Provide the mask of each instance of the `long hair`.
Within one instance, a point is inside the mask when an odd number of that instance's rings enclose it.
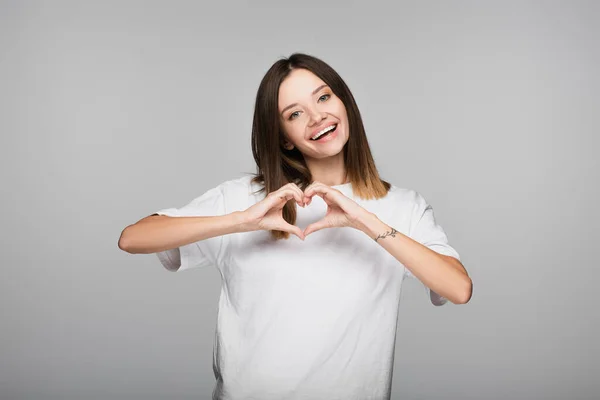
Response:
[[[359,110],[351,91],[336,71],[323,61],[313,56],[294,52],[289,58],[281,59],[274,63],[262,79],[257,92],[252,129],[252,149],[258,172],[251,181],[263,185],[259,192],[264,191],[268,194],[291,182],[303,190],[312,182],[312,177],[302,154],[296,147],[289,151],[283,147],[284,139],[279,119],[278,104],[279,89],[281,84],[294,69],[307,69],[325,82],[345,106],[349,124],[349,138],[343,149],[345,166],[348,179],[351,183],[354,196],[364,199],[377,199],[386,196],[391,185],[380,178],[372,156]],[[282,211],[283,218],[290,224],[295,224],[296,216],[296,202],[292,198],[285,205]],[[289,238],[289,232],[274,230],[270,232],[274,239]]]

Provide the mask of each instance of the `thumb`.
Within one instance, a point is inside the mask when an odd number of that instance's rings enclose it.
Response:
[[[287,223],[281,224],[280,230],[294,234],[300,238],[301,240],[305,240],[305,235],[303,231],[298,227],[294,225],[292,225],[286,222]]]
[[[329,227],[328,221],[324,219],[321,220],[316,222],[309,225],[305,228],[304,233],[305,237],[309,235],[310,234],[325,228]]]

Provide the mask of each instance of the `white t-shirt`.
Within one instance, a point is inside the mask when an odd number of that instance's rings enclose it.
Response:
[[[212,266],[218,267],[222,278],[214,350],[214,370],[217,381],[212,399],[258,399],[263,400],[278,399],[390,399],[398,309],[403,279],[414,275],[378,243],[361,231],[347,227],[325,229],[312,233],[303,241],[291,233],[289,239],[272,240],[268,231],[255,231],[224,235],[157,253],[162,265],[172,271]],[[377,200],[364,200],[353,197],[351,183],[333,186],[390,226],[437,252],[460,259],[456,250],[449,245],[445,231],[435,222],[433,210],[418,192],[393,186],[385,197]],[[244,210],[264,198],[265,193],[255,194],[261,186],[251,183],[251,175],[223,182],[183,207],[163,209],[156,214],[171,216],[213,216]],[[297,224],[301,229],[325,216],[326,203],[316,195],[307,208],[297,207]],[[426,288],[434,305],[442,305],[447,301]]]

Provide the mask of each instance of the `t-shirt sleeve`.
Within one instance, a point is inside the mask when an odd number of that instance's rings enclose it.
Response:
[[[189,269],[206,267],[211,265],[216,266],[220,265],[229,242],[229,235],[221,235],[185,245],[175,248],[155,253],[162,264],[168,271],[181,271]],[[159,210],[155,214],[173,217],[212,216],[224,215],[226,212],[224,193],[222,184],[207,191],[200,196],[194,199],[188,204],[180,208],[170,208]]]
[[[424,198],[423,196],[417,193],[417,201],[414,209],[414,213],[413,217],[416,222],[412,227],[410,237],[414,240],[422,244],[435,252],[456,258],[460,261],[460,257],[458,253],[448,242],[447,236],[443,228],[436,222],[433,208]],[[446,303],[447,299],[439,295],[425,286],[424,286],[431,301],[435,305],[442,305]],[[416,278],[407,267],[405,269],[405,277]]]

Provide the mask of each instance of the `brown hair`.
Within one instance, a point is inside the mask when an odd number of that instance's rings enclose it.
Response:
[[[343,149],[345,166],[348,180],[351,182],[354,195],[363,199],[377,199],[385,196],[392,185],[380,178],[371,153],[360,113],[352,93],[337,72],[322,60],[306,54],[294,53],[288,58],[281,59],[274,63],[264,76],[259,86],[256,98],[252,130],[252,149],[258,172],[251,182],[263,184],[259,192],[264,191],[268,194],[293,181],[303,191],[312,181],[311,174],[300,151],[296,148],[289,150],[283,148],[284,138],[279,120],[278,103],[279,87],[292,70],[301,68],[310,71],[328,85],[333,92],[342,102],[346,108],[349,125],[349,138]],[[291,199],[284,207],[282,211],[283,218],[290,224],[295,224],[296,216],[295,200]],[[275,239],[288,238],[290,233],[276,230],[270,232]]]

